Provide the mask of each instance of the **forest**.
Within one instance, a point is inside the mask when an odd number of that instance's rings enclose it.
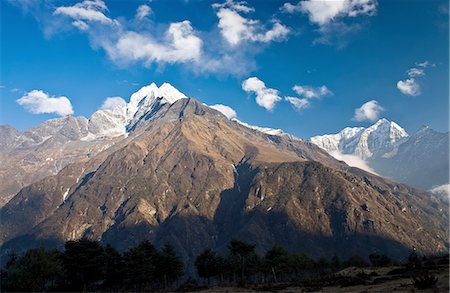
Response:
[[[110,245],[104,245],[96,241],[82,239],[75,241],[66,241],[63,252],[55,249],[39,248],[30,249],[20,255],[10,252],[1,270],[1,291],[6,292],[108,292],[197,291],[214,287],[244,287],[262,290],[272,290],[292,285],[312,290],[319,289],[323,286],[330,285],[349,286],[365,282],[367,276],[361,275],[346,277],[335,275],[337,271],[350,267],[375,267],[404,266],[402,273],[409,273],[416,287],[432,288],[438,280],[435,276],[426,273],[426,267],[448,264],[448,256],[428,257],[412,253],[403,265],[382,254],[371,254],[366,258],[354,256],[342,261],[337,255],[330,259],[321,258],[315,259],[303,254],[293,254],[279,246],[275,246],[263,255],[257,254],[256,245],[233,239],[227,246],[228,251],[223,256],[208,248],[197,256],[193,265],[195,273],[189,272],[188,267],[177,254],[173,246],[167,243],[158,250],[150,241],[144,241],[122,253]]]

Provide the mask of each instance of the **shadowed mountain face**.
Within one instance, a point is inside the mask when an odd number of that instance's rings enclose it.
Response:
[[[170,103],[161,104],[152,113],[136,122],[130,135],[88,160],[69,164],[56,175],[48,177],[21,190],[1,211],[1,239],[4,249],[31,246],[41,243],[55,245],[67,240],[85,237],[104,241],[124,249],[144,239],[149,239],[159,245],[169,242],[173,244],[186,261],[191,261],[205,248],[223,249],[231,239],[236,238],[255,242],[259,250],[266,250],[276,243],[292,250],[331,257],[335,253],[341,256],[356,254],[366,255],[372,252],[382,252],[399,259],[413,249],[429,253],[447,250],[448,228],[448,215],[445,203],[429,194],[394,183],[339,162],[310,142],[285,136],[271,136],[229,120],[224,115],[192,99],[183,99]]]

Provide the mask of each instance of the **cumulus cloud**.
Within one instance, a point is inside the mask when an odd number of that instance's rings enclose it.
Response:
[[[136,12],[136,19],[141,20],[148,16],[152,14],[152,11],[150,6],[144,4],[139,6]]]
[[[34,114],[53,113],[62,116],[73,114],[73,109],[70,101],[67,97],[63,96],[56,97],[50,96],[46,93],[41,90],[32,90],[26,94],[16,101],[19,105],[23,106],[26,110]]]
[[[355,167],[366,171],[377,175],[377,174],[364,160],[357,156],[356,155],[344,154],[338,151],[334,151],[329,154],[338,160],[343,161],[348,165],[352,167]]]
[[[288,96],[284,98],[286,99],[285,100],[292,104],[293,107],[297,110],[301,110],[308,107],[310,103],[308,99],[304,98],[299,98]]]
[[[270,111],[272,111],[277,103],[282,99],[279,95],[279,91],[275,89],[271,88],[267,88],[264,82],[256,77],[251,77],[243,81],[242,85],[242,89],[248,93],[252,93],[256,94],[256,103],[260,106]]]
[[[422,62],[417,62],[415,67],[410,68],[406,72],[409,78],[401,80],[397,82],[397,87],[400,92],[405,95],[413,96],[417,96],[421,95],[421,89],[420,85],[418,81],[421,78],[425,76],[425,68],[432,67],[436,66],[428,61]]]
[[[126,105],[126,101],[121,97],[118,96],[114,97],[109,97],[105,99],[100,108],[102,110],[112,110],[116,108],[117,107],[122,107]]]
[[[182,63],[194,60],[199,60],[202,48],[202,41],[195,33],[189,21],[186,20],[181,22],[171,23],[165,35],[165,41],[158,41],[152,35],[130,31],[128,31],[119,36],[118,41],[104,43],[103,45],[109,57],[114,61],[124,64],[138,61],[142,61],[146,66],[150,66],[153,62],[164,63]]]
[[[303,13],[308,15],[310,22],[322,26],[327,25],[332,22],[344,17],[354,17],[364,15],[371,16],[375,14],[377,9],[377,0],[302,0],[296,4],[286,3],[282,6],[281,10],[287,13]]]
[[[411,79],[401,80],[397,82],[397,87],[400,91],[402,94],[406,95],[415,96],[419,96],[421,93],[420,85],[417,83],[415,78],[409,78]]]
[[[105,3],[101,0],[86,0],[71,6],[63,6],[57,7],[53,14],[56,15],[61,15],[69,17],[75,20],[71,23],[76,27],[85,30],[90,26],[85,22],[97,22],[110,25],[116,23],[116,22],[111,19],[104,14],[108,9]]]
[[[273,20],[273,26],[271,29],[267,29],[262,25],[260,21],[244,17],[242,14],[246,13],[253,12],[254,8],[247,6],[247,2],[237,2],[229,0],[221,4],[213,4],[213,7],[217,10],[216,14],[219,19],[218,26],[223,37],[230,46],[235,46],[244,41],[259,42],[267,43],[273,41],[277,41],[285,39],[290,32],[288,28],[277,20]]]
[[[235,110],[228,106],[221,104],[214,104],[216,105],[208,106],[220,112],[224,115],[229,119],[233,119],[237,117],[237,114]]]
[[[381,106],[380,106],[376,100],[372,100],[365,103],[359,108],[355,109],[355,115],[353,119],[357,121],[374,121],[378,119],[380,114],[385,109]]]

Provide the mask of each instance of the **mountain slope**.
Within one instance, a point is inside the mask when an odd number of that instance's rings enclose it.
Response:
[[[422,252],[446,251],[448,234],[447,228],[448,214],[442,201],[426,193],[391,182],[338,162],[312,143],[283,135],[273,136],[229,120],[222,114],[192,99],[183,98],[171,103],[155,103],[138,119],[128,137],[87,161],[68,166],[58,174],[25,188],[1,210],[2,221],[1,226],[3,249],[22,247],[44,243],[61,244],[64,240],[86,237],[111,243],[123,249],[147,238],[159,245],[167,241],[171,242],[186,260],[192,262],[194,257],[206,247],[221,249],[233,238],[256,241],[259,249],[264,250],[276,243],[291,249],[325,256],[359,254],[366,255],[372,252],[382,252],[397,258],[406,255],[413,247]],[[34,215],[35,221],[23,227],[15,221]],[[40,207],[38,216],[32,213],[32,206]],[[67,195],[61,194],[69,188]]]

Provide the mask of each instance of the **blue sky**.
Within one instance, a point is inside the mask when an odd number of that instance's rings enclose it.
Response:
[[[67,113],[46,104],[39,111],[17,101],[24,96],[34,100],[33,90],[41,90],[46,98],[67,97],[75,115],[89,116],[100,107],[107,97],[119,96],[128,101],[130,95],[146,84],[168,82],[187,95],[209,104],[223,104],[233,108],[240,120],[256,125],[279,128],[301,137],[337,132],[347,126],[367,126],[382,117],[395,121],[411,133],[424,124],[440,131],[448,131],[449,92],[448,25],[448,2],[435,0],[357,0],[319,1],[188,1],[184,0],[124,1],[102,1],[98,0],[70,1],[1,0],[1,29],[0,124],[9,124],[21,130],[37,125],[43,121]]]

